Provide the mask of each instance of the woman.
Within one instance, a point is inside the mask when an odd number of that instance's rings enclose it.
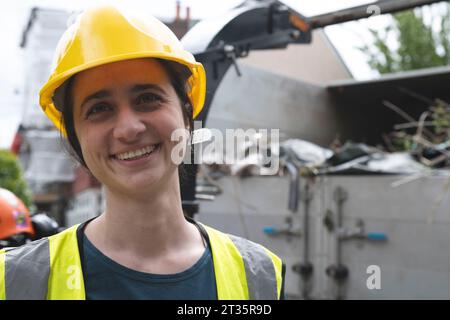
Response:
[[[160,21],[151,17],[144,20],[127,15],[114,7],[99,7],[86,10],[64,34],[56,50],[56,60],[52,74],[40,92],[40,103],[44,111],[67,138],[78,159],[105,186],[106,210],[97,218],[70,228],[59,234],[0,255],[0,298],[55,299],[279,299],[282,294],[282,261],[262,246],[241,238],[224,234],[207,226],[185,218],[182,209],[177,166],[171,156],[176,143],[170,139],[173,131],[182,128],[192,129],[192,120],[201,110],[204,100],[206,84],[204,69],[189,52],[184,51],[175,35]]]

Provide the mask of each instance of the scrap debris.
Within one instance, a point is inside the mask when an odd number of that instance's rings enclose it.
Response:
[[[439,168],[450,167],[450,105],[446,102],[437,98],[427,110],[423,112],[417,120],[408,115],[395,105],[387,101],[382,102],[385,106],[396,112],[409,122],[394,125],[392,132],[382,137],[389,152],[409,152],[413,158],[424,165],[431,168]]]
[[[268,139],[257,148],[250,148],[259,142],[256,136],[240,147],[242,156],[234,164],[225,164],[214,161],[217,156],[217,150],[210,154],[204,155],[210,176],[218,178],[223,175],[252,176],[257,175],[264,175],[267,165],[267,158],[271,155],[270,150],[279,150],[271,156],[279,155],[280,164],[277,175],[285,175],[290,164],[300,168],[300,175],[348,174],[429,174],[431,170],[450,167],[450,104],[440,99],[430,102],[430,107],[416,119],[391,102],[384,100],[383,105],[400,115],[406,122],[395,124],[391,133],[381,135],[385,146],[374,147],[361,143],[334,141],[327,149],[302,139],[290,139],[272,144]]]

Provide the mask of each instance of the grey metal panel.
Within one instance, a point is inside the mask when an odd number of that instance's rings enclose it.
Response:
[[[275,213],[281,216],[291,215],[288,209],[288,201],[289,177],[252,177],[247,179],[234,176],[230,176],[215,182],[225,191],[221,194],[217,195],[214,201],[204,201],[200,203],[201,211],[210,214],[215,212],[220,213],[226,213],[232,215],[241,213],[261,215]]]
[[[343,206],[343,228],[354,228],[358,219],[363,219],[366,232],[384,232],[389,239],[385,244],[355,239],[343,242],[342,247],[342,263],[349,268],[349,277],[345,285],[344,293],[346,299],[415,299],[420,298],[437,299],[450,297],[450,287],[444,275],[450,280],[450,253],[447,246],[450,241],[450,226],[448,212],[448,191],[445,186],[448,182],[448,177],[429,177],[412,181],[394,188],[391,184],[406,176],[329,176],[318,179],[316,193],[324,195],[321,201],[324,210],[330,209],[335,216],[337,208],[332,193],[338,185],[342,187],[348,192],[348,197]],[[318,269],[318,280],[326,291],[319,294],[328,298],[334,298],[336,286],[333,280],[324,275],[326,267],[336,262],[335,235],[322,228],[322,232],[329,236],[327,262]],[[366,272],[368,265],[376,265],[381,267],[381,289],[368,290],[366,281],[369,276]]]
[[[343,207],[343,227],[354,228],[358,218],[363,220],[366,232],[385,232],[389,241],[381,243],[353,239],[342,243],[342,262],[349,268],[349,276],[344,289],[346,299],[443,299],[450,298],[450,251],[447,246],[450,241],[450,225],[449,221],[450,193],[447,189],[448,177],[426,177],[393,188],[391,184],[406,176],[326,176],[317,178],[311,185],[313,198],[310,204],[309,237],[310,260],[314,267],[310,294],[312,298],[335,299],[336,284],[325,272],[326,268],[336,262],[336,234],[324,227],[323,219],[328,209],[336,219],[336,205],[333,194],[336,187],[340,186],[347,190],[348,198]],[[302,278],[291,270],[292,265],[303,260],[303,238],[293,238],[290,243],[287,236],[269,237],[261,231],[264,226],[283,226],[285,218],[291,214],[287,209],[287,179],[282,177],[254,177],[242,179],[237,177],[226,177],[218,181],[224,190],[224,194],[217,196],[216,201],[200,203],[200,219],[221,230],[240,235],[265,246],[279,255],[287,265],[286,295],[292,298],[301,298]],[[381,269],[381,289],[368,289],[366,283],[369,276],[366,272],[369,265],[379,265]],[[303,230],[303,202],[293,217]],[[239,192],[239,197],[230,197],[235,192]]]
[[[348,191],[349,197],[345,204],[345,218],[355,217],[404,221],[428,222],[450,222],[450,215],[448,215],[448,208],[450,204],[450,190],[445,186],[448,184],[450,177],[444,177],[433,176],[419,179],[401,185],[396,187],[392,185],[403,180],[406,176],[330,176],[318,178],[318,183],[322,183],[326,189],[327,195],[325,203],[329,208],[335,204],[332,195],[333,191],[337,186],[341,186]]]
[[[440,272],[427,269],[410,268],[402,267],[395,263],[393,264],[385,263],[387,264],[380,264],[381,274],[381,287],[379,290],[375,289],[369,290],[366,285],[366,280],[369,276],[366,272],[367,265],[363,264],[356,265],[350,264],[351,276],[348,282],[347,295],[347,299],[355,300],[360,299],[450,299],[450,278],[448,272]]]
[[[229,177],[231,178],[217,180],[216,182],[224,191],[223,193],[215,197],[214,201],[203,201],[199,204],[201,208],[200,215],[202,211],[204,212],[208,212],[208,214],[219,213],[237,214],[239,211],[241,200],[239,199],[240,193],[236,192],[238,187],[240,183],[237,178]]]
[[[211,105],[206,127],[224,130],[228,128],[276,128],[287,137],[298,137],[316,143],[325,145],[330,143],[335,137],[337,131],[336,112],[325,89],[321,87],[242,64],[240,66],[242,77],[237,76],[235,69],[231,67],[226,73],[222,82],[218,88]]]
[[[448,247],[450,239],[449,235],[450,225],[442,224],[431,225],[407,222],[391,222],[387,221],[379,222],[373,222],[369,219],[366,224],[366,229],[386,232],[389,238],[387,243],[376,243],[365,241],[353,240],[345,244],[344,257],[344,261],[353,261],[356,263],[385,264],[393,264],[400,265],[406,268],[421,269],[439,272],[446,272],[450,274],[450,251]],[[347,225],[351,224],[353,220],[346,220]],[[448,290],[450,294],[450,286]]]

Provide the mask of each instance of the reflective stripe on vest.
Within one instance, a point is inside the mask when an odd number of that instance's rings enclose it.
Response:
[[[9,300],[15,300],[19,299],[34,300],[45,299],[47,293],[48,283],[48,279],[50,271],[49,242],[47,237],[24,246],[8,250],[6,252],[4,261],[5,267],[4,271],[5,275],[5,297]]]
[[[0,299],[85,299],[85,290],[76,232],[78,224],[56,235],[7,251],[4,255],[0,250]],[[209,235],[214,265],[218,300],[243,299],[276,299],[280,298],[281,282],[281,260],[267,249],[246,239],[228,235],[209,227],[203,225]]]
[[[277,300],[278,298],[275,268],[271,258],[262,247],[248,240],[238,237],[229,235],[229,236],[239,251],[243,259],[249,295],[249,300]]]

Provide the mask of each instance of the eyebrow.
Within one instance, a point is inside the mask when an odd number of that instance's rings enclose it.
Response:
[[[130,91],[133,93],[134,93],[146,90],[151,89],[158,91],[161,93],[165,93],[164,89],[162,88],[161,87],[161,86],[153,84],[137,84],[132,87]]]
[[[92,101],[90,100],[100,99],[111,96],[111,92],[108,90],[100,90],[86,97],[81,104],[81,108],[80,108],[82,111],[87,102]]]
[[[81,104],[81,109],[82,111],[84,107],[90,100],[100,99],[108,97],[112,95],[110,90],[100,90],[86,97]],[[143,91],[150,89],[158,91],[163,94],[165,93],[164,89],[162,89],[159,85],[151,84],[138,84],[133,86],[130,90],[131,93],[135,93]]]

